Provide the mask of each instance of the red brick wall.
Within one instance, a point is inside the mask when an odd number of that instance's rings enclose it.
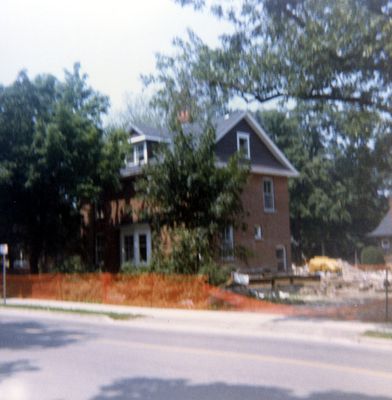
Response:
[[[263,178],[268,177],[256,174],[251,174],[242,196],[244,209],[248,215],[243,219],[248,228],[244,231],[240,228],[235,231],[234,236],[234,242],[235,246],[243,246],[251,253],[246,262],[234,263],[239,265],[243,268],[261,268],[276,271],[277,267],[276,250],[276,246],[280,245],[284,245],[286,250],[286,264],[289,269],[291,265],[290,236],[289,215],[289,204],[288,181],[287,177],[277,177],[267,176],[273,179],[275,206],[275,211],[268,213],[264,211],[263,196]],[[263,238],[257,241],[254,236],[254,225],[261,225],[263,230]]]

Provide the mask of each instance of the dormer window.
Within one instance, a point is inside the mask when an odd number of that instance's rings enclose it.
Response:
[[[144,141],[143,142],[139,142],[134,144],[133,143],[132,152],[127,158],[127,163],[132,166],[137,166],[142,165],[147,163],[147,143],[148,142]]]
[[[146,161],[145,153],[144,149],[146,144],[146,142],[142,142],[144,143],[136,144],[134,150],[134,154],[135,164],[138,165],[144,164]]]
[[[241,153],[246,159],[250,159],[250,138],[248,133],[237,132],[237,151]]]

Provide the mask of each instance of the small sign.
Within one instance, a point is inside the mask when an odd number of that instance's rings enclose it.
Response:
[[[0,244],[0,255],[7,255],[8,253],[8,244]]]

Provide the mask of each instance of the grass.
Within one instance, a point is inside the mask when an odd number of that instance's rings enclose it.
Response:
[[[79,309],[66,309],[58,307],[35,306],[33,305],[0,305],[0,307],[5,308],[25,309],[29,310],[38,311],[58,312],[62,313],[84,315],[89,316],[105,316],[110,318],[114,320],[130,320],[143,317],[143,315],[138,314],[122,313],[99,311],[94,311]]]
[[[392,332],[379,331],[369,330],[364,333],[364,337],[365,336],[376,338],[391,339],[392,341]]]

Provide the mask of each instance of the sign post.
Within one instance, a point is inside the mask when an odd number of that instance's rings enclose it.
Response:
[[[3,276],[3,302],[5,306],[6,304],[6,256],[8,253],[8,245],[6,244],[0,244],[0,255],[2,255]]]
[[[387,323],[389,319],[388,300],[389,285],[388,276],[388,268],[387,266],[385,273],[386,271],[386,278],[384,283],[385,285],[385,310],[386,314],[385,317]]]

